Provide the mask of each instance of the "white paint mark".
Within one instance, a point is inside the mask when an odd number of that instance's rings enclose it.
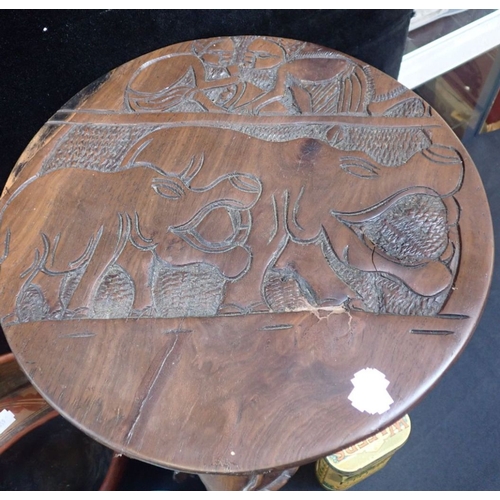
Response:
[[[348,397],[354,407],[362,412],[365,411],[373,415],[376,413],[381,414],[389,410],[391,405],[394,401],[386,390],[390,382],[385,377],[385,375],[375,368],[366,368],[357,372],[351,380],[354,386],[354,388]]]
[[[16,421],[14,414],[11,411],[4,409],[0,412],[0,434],[2,433]]]

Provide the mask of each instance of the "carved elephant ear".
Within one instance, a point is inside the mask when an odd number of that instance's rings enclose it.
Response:
[[[415,266],[440,258],[447,248],[449,243],[448,232],[449,225],[447,209],[441,197],[429,190],[422,192],[413,192],[388,198],[379,204],[364,211],[350,214],[331,212],[337,219],[352,230],[365,244],[379,254],[388,259],[407,266]]]
[[[236,247],[244,245],[248,238],[251,226],[251,220],[249,212],[245,210],[234,209],[231,204],[223,201],[217,204],[211,204],[204,207],[193,217],[186,223],[181,225],[168,227],[168,230],[181,238],[192,247],[206,253],[224,253],[235,249]],[[207,234],[204,222],[215,216],[222,223],[224,220],[227,231],[225,237],[218,241],[214,241],[209,230]]]

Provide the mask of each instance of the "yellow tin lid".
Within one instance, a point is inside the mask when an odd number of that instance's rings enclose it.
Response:
[[[330,467],[342,474],[348,475],[357,473],[392,454],[406,442],[409,436],[411,428],[410,416],[406,415],[390,426],[358,443],[346,448],[324,458]]]

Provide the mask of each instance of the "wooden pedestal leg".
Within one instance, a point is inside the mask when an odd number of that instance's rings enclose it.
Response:
[[[298,469],[298,467],[288,469],[272,471],[264,474],[240,475],[198,474],[201,480],[209,491],[276,491],[283,487]]]

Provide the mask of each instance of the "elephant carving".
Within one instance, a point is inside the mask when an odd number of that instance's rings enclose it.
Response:
[[[175,173],[164,171],[152,165],[132,163],[119,171],[109,173],[72,168],[54,170],[31,178],[20,186],[1,210],[1,231],[5,249],[0,264],[18,278],[9,285],[20,292],[6,295],[16,297],[15,309],[19,321],[46,319],[53,313],[58,318],[73,317],[76,311],[90,308],[88,315],[96,317],[115,317],[129,314],[133,305],[134,281],[131,271],[120,266],[120,259],[126,248],[145,254],[150,261],[149,269],[157,288],[168,267],[175,270],[200,261],[207,261],[198,272],[217,287],[219,296],[226,282],[239,279],[248,269],[250,257],[246,242],[250,227],[249,212],[261,195],[261,184],[258,178],[252,175],[233,172],[216,177],[206,184],[197,184],[196,179],[204,164],[204,156],[193,158],[182,171]],[[57,303],[45,296],[44,291],[51,280],[58,280]],[[239,269],[225,269],[224,262],[231,251],[239,254]],[[106,305],[110,298],[109,289],[119,296],[118,306]],[[32,216],[43,209],[47,214],[43,217]],[[217,232],[209,229],[217,224]]]

